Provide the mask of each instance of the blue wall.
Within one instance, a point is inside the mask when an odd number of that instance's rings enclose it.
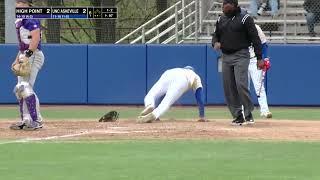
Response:
[[[38,76],[36,84],[36,91],[42,103],[59,103],[78,104],[87,103],[87,89],[88,85],[87,78],[88,75],[87,70],[87,58],[88,54],[87,49],[87,45],[47,45],[43,47],[43,51],[45,54],[45,61],[43,66]]]
[[[283,105],[320,105],[320,77],[319,73],[320,61],[320,45],[273,45],[270,49],[270,55],[272,58],[272,66],[268,75],[267,89],[268,93],[268,99],[270,104]]]
[[[16,76],[12,73],[10,69],[13,62],[17,55],[18,49],[17,45],[1,45],[0,48],[0,102],[3,103],[9,103],[16,102],[16,99],[13,93],[13,89],[16,83]]]
[[[202,79],[206,96],[204,101],[208,104],[224,104],[224,100],[221,77],[221,73],[217,72],[216,54],[209,45],[89,45],[50,45],[44,44],[43,49],[46,58],[43,68],[39,73],[35,88],[42,103],[59,104],[142,104],[144,96],[165,70],[171,68],[189,65],[193,66]],[[320,105],[320,87],[318,71],[320,64],[320,45],[270,45],[270,52],[272,67],[267,77],[267,88],[269,105]],[[10,70],[11,64],[17,53],[17,45],[0,45],[0,103],[16,103],[15,97],[12,90],[16,82],[15,77]],[[195,100],[192,92],[188,92],[176,104],[194,104]]]
[[[143,99],[146,93],[146,45],[89,45],[88,50],[89,54],[88,69],[89,74],[88,78],[89,82],[88,91],[88,102],[91,104],[143,104]]]
[[[206,82],[207,86],[207,104],[223,104],[225,103],[223,90],[222,83],[222,73],[218,72],[218,68],[217,55],[216,50],[215,52],[211,46],[207,46],[207,78]]]

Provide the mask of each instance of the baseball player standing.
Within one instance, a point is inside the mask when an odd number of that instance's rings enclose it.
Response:
[[[232,125],[254,124],[254,119],[252,113],[254,106],[251,99],[250,92],[248,88],[248,70],[250,59],[248,47],[253,44],[256,56],[257,56],[257,66],[260,68],[264,68],[264,63],[262,60],[262,53],[261,42],[258,35],[257,30],[254,24],[254,20],[242,9],[238,5],[238,0],[223,0],[223,15],[220,16],[216,23],[216,28],[212,40],[213,49],[221,49],[222,53],[222,72],[224,92],[227,105],[234,119],[233,118]],[[244,110],[242,111],[242,104],[244,106]],[[244,113],[245,119],[243,116],[242,112]]]
[[[24,60],[28,60],[31,65],[31,70],[30,75],[24,77],[18,76],[18,80],[17,84],[14,89],[14,92],[19,102],[20,114],[21,120],[18,122],[11,125],[9,129],[18,130],[35,130],[43,127],[40,111],[39,99],[33,89],[38,72],[41,68],[44,62],[44,56],[41,50],[41,38],[40,21],[35,19],[17,19],[15,23],[17,32],[17,36],[19,41],[19,51],[13,65],[20,62]],[[32,0],[16,0],[16,7],[30,7],[32,4]]]
[[[258,95],[259,93],[258,100],[260,108],[261,116],[261,117],[268,118],[272,118],[272,114],[269,110],[267,100],[264,84],[265,83],[261,82],[262,70],[257,68],[257,59],[254,50],[253,46],[251,46],[250,48],[249,46],[250,58],[250,62],[248,70],[249,80],[249,87],[250,85],[250,79],[252,80],[256,94]],[[257,29],[262,45],[262,59],[268,59],[268,50],[267,39],[261,28],[257,25],[255,25]]]
[[[175,101],[179,99],[184,93],[190,89],[193,89],[197,103],[199,107],[199,122],[206,122],[204,114],[203,89],[200,77],[196,74],[191,66],[187,66],[183,68],[178,68],[170,69],[164,72],[160,78],[153,86],[145,97],[144,101],[145,109],[141,113],[137,120],[137,122],[143,123],[147,123],[152,122],[157,119],[165,113]],[[156,106],[156,101],[163,96],[165,97],[163,99],[158,106]]]

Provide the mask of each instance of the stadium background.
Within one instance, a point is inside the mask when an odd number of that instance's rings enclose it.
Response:
[[[34,0],[34,6],[101,6],[117,6],[119,10],[118,19],[114,20],[79,20],[74,19],[52,20],[42,20],[43,32],[43,46],[46,57],[46,63],[37,81],[36,88],[43,103],[48,104],[142,104],[144,95],[165,69],[180,66],[193,65],[200,74],[206,86],[206,104],[219,105],[224,104],[224,100],[221,85],[221,75],[218,71],[218,64],[216,60],[216,54],[210,47],[210,36],[207,35],[213,31],[213,25],[221,7],[221,1],[194,1],[200,5],[193,7],[200,10],[194,11],[200,15],[190,19],[199,23],[197,37],[186,39],[182,44],[162,45],[111,45],[161,12],[179,1],[147,0],[93,1],[84,0],[42,1]],[[317,68],[319,64],[317,52],[319,47],[317,37],[308,37],[305,17],[301,15],[303,1],[295,0],[280,1],[279,15],[275,18],[267,13],[256,20],[264,29],[270,40],[270,54],[272,61],[272,67],[268,75],[266,85],[270,105],[320,105],[320,98],[315,96],[320,89],[317,76]],[[14,77],[10,71],[10,64],[16,53],[17,47],[11,44],[12,38],[0,39],[1,43],[10,42],[0,45],[0,81],[3,91],[0,95],[0,103],[16,103],[12,90],[15,82]],[[180,100],[177,104],[195,104],[194,99],[190,93]],[[4,35],[7,27],[12,26],[12,22],[6,22],[6,18],[1,18],[3,26],[0,26],[0,34]],[[172,12],[168,12],[151,23],[146,28],[154,26],[170,16]],[[174,34],[174,30],[159,38],[159,43]],[[134,34],[120,43],[129,43],[140,34]],[[174,24],[172,19],[158,29],[163,30]],[[240,5],[249,8],[248,0],[240,0]],[[4,0],[0,6],[0,14],[4,15],[5,11]],[[185,0],[185,5],[193,1]],[[153,36],[145,36],[146,41]],[[55,70],[59,68],[59,74]],[[292,13],[295,9],[297,13]],[[198,16],[199,21],[195,21]]]
[[[16,36],[13,22],[14,0],[0,0],[0,171],[1,179],[42,179],[53,180],[66,179],[70,180],[131,179],[151,179],[155,180],[172,179],[192,180],[197,179],[244,180],[261,179],[274,180],[294,180],[298,179],[319,180],[320,123],[318,70],[319,64],[319,36],[310,37],[307,30],[303,0],[280,0],[280,8],[278,17],[271,17],[268,10],[256,20],[263,28],[270,42],[270,52],[272,67],[268,76],[267,87],[269,103],[275,105],[314,106],[317,107],[271,107],[273,119],[261,119],[259,109],[254,110],[255,126],[230,126],[231,116],[224,104],[220,75],[215,53],[210,46],[210,35],[214,28],[214,23],[221,11],[221,0],[187,0],[183,1],[159,0],[100,0],[104,5],[116,5],[119,9],[118,20],[42,20],[44,49],[46,62],[37,79],[36,90],[40,98],[42,115],[45,119],[45,127],[38,131],[12,131],[7,127],[18,120],[18,109],[12,89],[17,81],[10,71],[10,65],[17,52]],[[174,106],[162,117],[160,122],[141,124],[137,124],[135,120],[142,109],[143,96],[164,70],[171,67],[188,65],[194,66],[201,76],[206,89],[206,104],[222,104],[222,106],[206,106],[206,118],[211,122],[197,123],[198,113],[195,106]],[[91,6],[99,0],[34,0],[36,6]],[[120,118],[117,122],[107,123],[97,123],[98,118],[110,110],[117,110],[120,114]],[[194,98],[188,94],[176,104],[194,104]],[[169,11],[147,25],[142,25],[170,6]],[[146,33],[166,19],[171,19],[151,33]],[[182,3],[194,3],[181,14]],[[113,44],[137,28],[139,29],[118,44]],[[249,0],[239,0],[241,7],[249,7]],[[169,28],[169,32],[160,38],[158,32],[165,32]],[[133,42],[138,38],[137,44],[128,44]],[[187,21],[180,20],[188,15]]]

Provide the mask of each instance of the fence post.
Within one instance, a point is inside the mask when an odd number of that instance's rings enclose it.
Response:
[[[188,10],[188,15],[190,15],[188,19],[189,22],[188,23],[189,28],[188,26],[188,33],[189,31],[188,35],[189,37],[192,32],[192,27],[190,25],[192,22],[192,16],[190,14],[192,13],[192,9],[190,7]]]
[[[145,26],[143,26],[142,29],[142,43],[145,43]]]
[[[157,44],[161,43],[160,42],[160,40],[159,33],[160,35],[159,29],[158,27],[157,30]]]
[[[199,0],[198,7],[199,5],[199,15],[198,13],[199,17],[199,25],[200,29],[199,27],[199,33],[202,33],[202,29],[203,15],[203,10],[204,8],[202,2],[204,0]]]
[[[185,0],[182,0],[182,21],[183,19],[182,24],[182,37],[184,40],[185,36]]]
[[[200,0],[195,0],[195,42],[198,42],[198,37],[199,33],[198,35],[198,30],[199,26],[198,28],[199,18],[198,20],[199,14],[198,15],[199,12],[199,8],[198,10],[199,4],[198,5],[199,1]]]
[[[175,9],[175,34],[176,38],[174,39],[177,41],[174,41],[178,44],[179,41],[178,36],[179,38],[178,31],[178,7],[176,4]]]
[[[285,0],[284,3],[284,27],[283,25],[284,29],[283,27],[284,35],[283,33],[284,37],[284,42],[286,45],[287,41],[287,0]]]

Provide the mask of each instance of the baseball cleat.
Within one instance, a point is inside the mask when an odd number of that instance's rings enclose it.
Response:
[[[261,113],[261,115],[260,116],[264,118],[269,118],[267,119],[272,118],[272,113],[271,112],[267,112],[265,113]]]
[[[157,119],[153,114],[154,113],[150,113],[144,116],[139,116],[137,120],[138,123],[151,123],[153,121]]]
[[[244,124],[245,122],[244,118],[243,117],[242,112],[241,115],[240,115],[235,119],[231,122],[231,124],[237,126],[237,125],[240,126]]]
[[[28,131],[32,131],[43,128],[43,123],[41,122],[36,121],[32,121],[30,124],[26,124],[23,128],[23,130]]]
[[[251,113],[245,118],[245,125],[250,125],[255,123],[255,122]]]
[[[151,105],[147,105],[149,106],[146,106],[144,110],[140,113],[140,116],[144,116],[152,112],[154,109]]]
[[[196,121],[201,122],[208,122],[210,121],[204,118],[202,118]]]
[[[19,121],[21,122],[17,122],[10,125],[9,128],[12,130],[22,130],[24,128],[25,124],[23,121]]]

